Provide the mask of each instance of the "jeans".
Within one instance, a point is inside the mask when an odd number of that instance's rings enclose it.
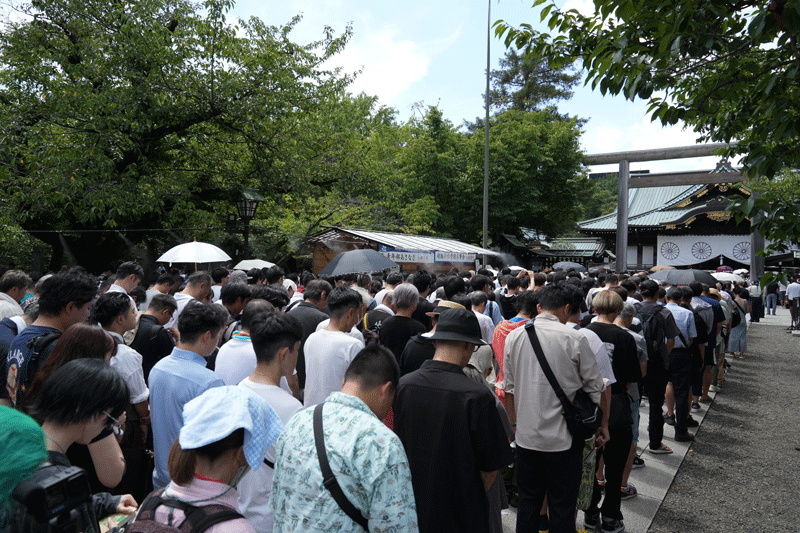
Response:
[[[767,294],[767,309],[766,313],[769,314],[775,315],[777,306],[778,294]],[[771,314],[770,312],[771,309]]]
[[[516,446],[516,462],[518,469],[519,504],[516,528],[516,533],[539,533],[539,514],[546,494],[548,500],[549,528],[550,533],[575,533],[575,512],[582,467],[582,453],[584,441],[575,438],[573,444],[569,450],[558,452],[544,452],[531,450]],[[628,439],[628,451],[630,448],[630,439]]]

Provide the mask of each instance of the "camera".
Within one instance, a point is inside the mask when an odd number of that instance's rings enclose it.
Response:
[[[20,483],[13,491],[13,497],[25,511],[27,515],[43,526],[49,524],[50,531],[76,531],[82,515],[90,514],[91,491],[87,475],[83,469],[71,466],[67,467],[44,463],[35,476]]]

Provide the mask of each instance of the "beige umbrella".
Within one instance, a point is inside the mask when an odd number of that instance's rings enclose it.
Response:
[[[663,270],[671,270],[675,269],[675,267],[666,265],[656,265],[650,269],[650,272],[657,272]]]

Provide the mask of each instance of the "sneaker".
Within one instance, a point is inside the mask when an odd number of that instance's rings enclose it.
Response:
[[[692,417],[690,415],[687,420],[687,427],[699,427],[699,422]]]
[[[676,434],[674,438],[675,441],[680,442],[690,442],[694,440],[695,436],[691,432],[687,432],[683,434]]]
[[[716,393],[721,391],[721,388],[717,385],[712,384],[711,386],[710,384],[709,390],[710,392],[714,392]]]
[[[632,469],[644,468],[645,464],[644,460],[637,456],[638,457],[634,457],[632,465]]]
[[[673,426],[675,426],[676,422],[675,416],[674,414],[672,415],[664,415],[664,420],[665,424]]]
[[[634,497],[638,495],[638,492],[636,488],[633,484],[629,483],[626,487],[621,487],[621,500],[626,500]]]
[[[669,454],[673,453],[673,450],[669,447],[662,443],[659,447],[654,449],[648,447],[649,452],[652,454]]]
[[[594,531],[598,531],[600,524],[600,516],[599,511],[597,514],[591,515],[587,513],[584,513],[584,526],[587,530]]]
[[[699,412],[701,409],[700,403],[696,402],[693,402],[691,405],[691,411],[694,412]]]
[[[625,531],[624,523],[620,520],[614,519],[609,519],[603,518],[601,527],[600,531],[604,533],[621,533]]]

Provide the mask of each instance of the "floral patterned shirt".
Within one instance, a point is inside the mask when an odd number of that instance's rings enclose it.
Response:
[[[328,398],[323,409],[323,433],[330,466],[345,495],[368,520],[370,532],[418,532],[417,515],[408,459],[400,439],[378,419],[362,400],[339,392],[334,392]],[[274,518],[273,532],[324,531],[359,531],[360,527],[344,513],[324,486],[314,440],[312,407],[299,412],[289,421],[275,445],[276,456],[274,480],[270,502]]]

